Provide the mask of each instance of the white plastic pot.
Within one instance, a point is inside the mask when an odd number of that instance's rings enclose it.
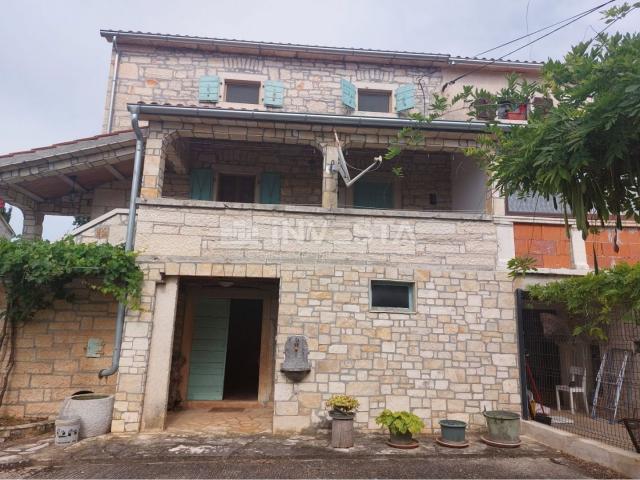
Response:
[[[81,439],[93,437],[105,434],[110,431],[113,411],[114,399],[114,395],[98,394],[81,394],[66,398],[63,403],[60,413],[60,417],[67,417],[76,416],[80,418],[80,427],[79,438]]]

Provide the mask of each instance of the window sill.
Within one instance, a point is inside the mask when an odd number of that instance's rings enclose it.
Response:
[[[391,313],[398,314],[396,313],[407,314],[413,314],[417,313],[415,309],[396,308],[390,307],[386,308],[380,307],[370,307],[368,312],[375,313]]]

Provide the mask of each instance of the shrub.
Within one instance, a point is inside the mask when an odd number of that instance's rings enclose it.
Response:
[[[405,434],[409,432],[413,435],[419,434],[424,427],[424,423],[418,416],[406,411],[393,412],[386,408],[375,420],[377,424],[387,427],[391,433],[395,435],[400,434]]]

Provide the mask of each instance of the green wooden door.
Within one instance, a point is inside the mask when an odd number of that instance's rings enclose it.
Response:
[[[199,298],[195,302],[193,314],[193,330],[187,393],[187,400],[222,400],[224,383],[230,310],[230,300],[226,299]]]

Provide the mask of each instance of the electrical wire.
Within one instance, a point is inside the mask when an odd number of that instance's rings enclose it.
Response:
[[[597,9],[613,2],[617,0],[610,0],[602,4],[574,17],[571,21],[567,22],[556,28],[509,52],[496,59],[486,63],[479,67],[457,77],[447,82],[442,86],[441,91],[442,92],[450,85],[454,84],[459,80],[484,69],[492,65],[508,56],[525,48],[541,40],[566,27],[592,13]],[[615,22],[614,20],[609,26]]]
[[[544,27],[532,32],[509,41],[503,43],[497,46],[474,55],[474,57],[478,57],[485,54],[503,47],[517,42],[521,40],[554,27],[574,19],[582,15],[591,13],[616,0],[611,0],[604,3],[569,17],[557,22]]]

